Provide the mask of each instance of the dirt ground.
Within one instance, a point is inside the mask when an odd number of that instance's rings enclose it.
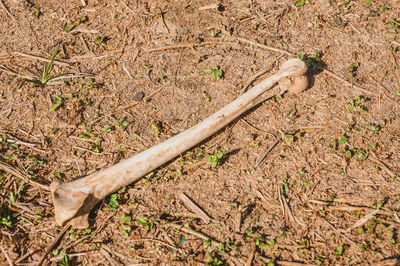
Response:
[[[82,1],[3,0],[0,9],[0,245],[0,265],[35,265],[45,255],[44,264],[61,265],[206,265],[394,265],[399,262],[400,181],[400,6],[397,0],[385,0],[229,1],[142,1]],[[310,88],[300,94],[275,96],[263,102],[205,141],[131,185],[106,198],[91,211],[89,228],[82,230],[57,226],[48,186],[55,180],[67,182],[113,165],[173,136],[204,119],[274,72],[289,58],[299,57],[309,65]],[[204,221],[181,200],[180,193],[184,193],[212,219]],[[276,141],[276,135],[280,139],[258,168],[254,167],[258,159]]]

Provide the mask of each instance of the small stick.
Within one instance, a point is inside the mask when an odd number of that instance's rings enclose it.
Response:
[[[251,254],[246,263],[246,266],[251,266],[253,262],[255,256],[256,250],[257,247],[255,243],[253,241],[252,245],[252,249]]]
[[[206,223],[208,224],[210,223],[212,219],[200,208],[186,195],[182,192],[183,193],[179,193],[179,196],[182,201],[194,212]]]
[[[7,164],[0,161],[0,169],[2,169],[7,172],[23,180],[33,186],[40,188],[44,190],[49,191],[50,189],[49,187],[41,184],[37,182],[32,180],[28,177],[26,176],[18,170],[11,166]]]
[[[14,75],[22,78],[29,79],[34,79],[30,76],[28,76],[26,75],[20,74],[14,70],[3,65],[0,65],[0,71],[2,71],[11,75]]]
[[[185,227],[182,225],[175,224],[173,223],[169,223],[171,224],[166,224],[165,227],[170,228],[176,229],[186,233],[188,233],[204,240],[214,242],[217,244],[219,244],[221,243],[217,241],[212,239],[209,237],[199,232],[192,230],[191,228]]]
[[[104,246],[104,244],[101,249],[101,251],[105,258],[109,261],[111,265],[116,266],[122,265],[119,263],[108,254],[108,252],[112,253],[112,251],[108,249],[108,251]]]
[[[29,54],[22,52],[13,52],[14,55],[18,55],[24,57],[25,57],[42,61],[47,62],[51,62],[51,60],[50,59],[39,56]],[[57,60],[53,60],[53,63],[56,64],[63,66],[70,66],[70,64],[69,63]]]
[[[307,264],[295,262],[288,261],[284,261],[278,260],[280,261],[276,261],[277,265],[288,266],[312,266],[315,264]]]
[[[378,93],[373,92],[366,89],[360,87],[344,79],[330,71],[324,68],[323,70],[323,74],[324,73],[342,82],[346,85],[350,87],[354,88],[364,93],[375,96],[379,97],[380,94]]]
[[[369,156],[368,158],[372,161],[376,163],[386,171],[392,178],[397,179],[398,179],[398,178],[394,172],[384,163],[379,160],[374,152],[370,152],[372,153],[374,157]]]
[[[376,215],[379,211],[379,209],[377,209],[373,211],[367,214],[367,215],[360,219],[350,227],[345,231],[348,232],[355,228],[359,227],[366,223],[372,216]]]
[[[174,49],[191,48],[199,46],[214,45],[225,44],[229,44],[229,42],[218,42],[209,41],[205,42],[188,44],[182,44],[167,46],[157,48],[153,48],[146,51],[149,53],[151,53],[161,51]]]
[[[203,6],[197,9],[200,11],[212,9],[216,9],[220,6],[219,5],[218,3],[213,3],[215,4],[206,5],[208,6]]]
[[[294,56],[295,55],[291,53],[282,49],[277,48],[261,44],[253,41],[238,37],[237,39],[241,42],[247,43],[252,45],[257,46],[261,48],[275,52],[286,54],[290,56]]]
[[[7,142],[16,144],[17,145],[21,145],[31,148],[31,149],[36,151],[39,152],[46,153],[46,150],[41,149],[37,148],[36,148],[34,143],[31,143],[25,142],[14,137],[16,139],[7,139]]]
[[[282,54],[276,58],[270,65],[268,68],[263,69],[260,71],[254,74],[247,82],[243,87],[242,91],[245,92],[247,89],[254,81],[256,79],[262,75],[270,71],[272,71],[271,70],[276,62],[282,57],[283,57],[283,54]]]
[[[286,201],[286,200],[285,196],[284,196],[281,188],[279,184],[278,187],[278,193],[280,194],[281,200],[281,204],[282,202],[288,216],[287,219],[288,222],[293,225],[298,224],[302,226],[306,226],[305,225],[297,221],[293,215],[289,206]]]
[[[354,247],[358,248],[357,244],[343,233],[343,232],[339,230],[332,224],[327,220],[326,219],[322,217],[321,219],[326,223],[335,231],[340,235],[350,242]]]
[[[119,53],[123,51],[123,49],[117,49],[106,53],[103,55],[96,55],[92,54],[88,55],[77,56],[69,58],[68,61],[73,62],[80,61],[78,60],[93,59],[99,59],[105,57],[114,55],[115,53]]]
[[[17,21],[16,19],[7,8],[4,4],[2,0],[0,0],[0,4],[7,14],[8,15],[9,15],[12,20],[16,22]]]
[[[254,168],[257,168],[266,157],[279,142],[281,140],[281,136],[279,135],[278,135],[275,140],[271,145],[259,158]]]
[[[69,228],[70,228],[70,224],[69,223],[65,225],[63,229],[55,238],[49,245],[46,249],[42,257],[39,261],[35,266],[40,266],[45,260],[47,256],[58,242]]]
[[[145,238],[142,238],[138,239],[130,239],[130,241],[144,241],[142,242],[148,241],[158,243],[161,245],[168,247],[175,250],[183,251],[182,249],[177,247],[173,245],[171,245],[163,241],[157,239]]]
[[[0,248],[5,257],[7,261],[10,266],[13,266],[13,262],[11,260],[9,256],[2,246],[0,246]]]

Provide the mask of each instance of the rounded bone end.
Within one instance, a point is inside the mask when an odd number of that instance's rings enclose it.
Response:
[[[299,76],[295,77],[289,77],[281,79],[278,84],[282,91],[286,91],[291,94],[296,94],[304,91],[308,86],[308,77],[306,76]]]
[[[283,76],[278,83],[282,91],[287,91],[292,94],[300,93],[305,90],[308,86],[308,79],[306,75],[305,75],[308,70],[308,68],[305,62],[299,59],[292,59],[285,62],[280,69],[279,73]]]
[[[81,213],[84,205],[88,198],[88,194],[82,192],[76,191],[72,191],[62,183],[58,181],[55,181],[50,184],[50,188],[55,212],[55,219],[57,224],[61,226],[65,225],[68,222],[76,228],[81,229],[89,227],[88,219],[89,211]]]

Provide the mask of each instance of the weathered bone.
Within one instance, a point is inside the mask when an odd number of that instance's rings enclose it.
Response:
[[[89,213],[94,206],[106,196],[136,181],[147,173],[169,161],[180,154],[204,140],[224,127],[244,112],[268,98],[272,97],[278,93],[282,93],[286,91],[294,93],[304,90],[308,84],[305,74],[307,70],[306,64],[302,61],[298,59],[291,59],[283,64],[278,72],[261,82],[215,113],[191,128],[153,147],[104,170],[92,174],[84,178],[78,179],[72,182],[64,183],[57,181],[52,182],[50,186],[55,212],[55,220],[58,225],[63,225],[68,222],[76,228],[85,228],[89,226],[88,221],[88,217]],[[278,81],[282,89],[272,92],[270,90]]]

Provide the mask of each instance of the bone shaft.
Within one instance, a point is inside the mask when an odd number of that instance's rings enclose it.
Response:
[[[265,92],[270,88],[278,81],[279,77],[273,75],[252,88],[232,102],[221,109],[198,124],[187,130],[149,149],[119,163],[109,168],[81,179],[76,180],[72,182],[63,184],[64,188],[68,188],[87,193],[93,193],[100,199],[115,191],[136,181],[141,177],[199,143],[224,127],[244,112],[266,99],[275,95],[274,94]]]

